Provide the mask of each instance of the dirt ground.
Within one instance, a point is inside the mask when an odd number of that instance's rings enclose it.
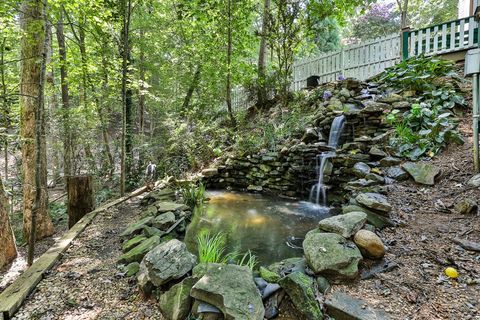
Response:
[[[466,198],[480,200],[480,189],[467,190],[466,183],[474,174],[472,151],[472,134],[470,121],[468,117],[460,126],[466,142],[463,146],[452,145],[444,152],[433,159],[433,163],[441,168],[441,175],[434,187],[422,186],[409,181],[394,185],[387,196],[394,209],[393,216],[403,221],[402,226],[383,230],[380,235],[388,247],[387,260],[396,262],[399,267],[390,272],[378,274],[373,279],[357,281],[348,285],[336,286],[332,290],[341,290],[364,300],[373,306],[384,309],[391,314],[393,319],[423,319],[427,320],[446,319],[459,320],[480,319],[480,253],[465,250],[451,241],[455,237],[480,242],[480,215],[461,215],[453,211],[453,205],[459,200]],[[457,268],[459,275],[458,280],[447,279],[443,270],[449,266]]]
[[[99,214],[95,219],[73,243],[61,259],[46,277],[37,287],[35,292],[29,297],[13,319],[39,319],[43,320],[56,319],[72,320],[93,319],[163,319],[158,308],[152,300],[146,300],[141,297],[138,291],[135,278],[126,278],[118,268],[116,262],[121,253],[121,244],[119,235],[127,225],[138,218],[139,212],[136,199]]]

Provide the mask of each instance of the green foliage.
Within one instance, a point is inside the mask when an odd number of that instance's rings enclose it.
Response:
[[[55,225],[57,225],[59,221],[64,220],[66,220],[67,216],[67,207],[65,203],[61,201],[57,201],[55,202],[49,203],[49,213]]]
[[[378,77],[378,82],[384,82],[384,86],[393,87],[397,89],[415,91],[418,97],[416,103],[412,103],[410,110],[400,114],[400,110],[392,110],[386,117],[386,121],[396,126],[395,134],[391,137],[390,143],[399,155],[415,160],[423,156],[431,157],[435,155],[450,142],[464,143],[457,129],[457,121],[453,113],[456,106],[465,106],[464,98],[458,93],[452,82],[457,76],[453,70],[453,63],[448,61],[421,56],[407,60],[388,69]]]
[[[242,266],[246,266],[251,270],[253,271],[254,269],[258,264],[258,260],[256,256],[252,254],[252,253],[249,249],[246,253],[237,260],[237,264]]]
[[[410,58],[399,63],[392,67],[386,69],[381,75],[377,77],[378,82],[384,83],[384,86],[392,86],[406,90],[412,90],[432,94],[437,87],[436,81],[442,77],[450,77],[456,75],[453,70],[453,62],[449,60],[445,60],[437,58],[426,57],[423,55]]]
[[[199,185],[193,184],[189,185],[188,187],[184,188],[181,190],[182,196],[186,205],[193,209],[195,206],[200,205],[204,202],[206,198],[205,193],[205,186],[201,183],[197,184]]]
[[[197,237],[198,251],[199,263],[225,263],[228,261],[224,255],[225,249],[225,238],[224,234],[220,233],[212,235],[208,232],[204,232]]]

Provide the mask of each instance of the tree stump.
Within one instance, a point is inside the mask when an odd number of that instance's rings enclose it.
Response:
[[[85,176],[75,176],[67,177],[68,210],[68,224],[70,228],[78,222],[83,216],[89,212],[93,211],[95,206],[94,202],[93,191],[93,182],[92,176],[87,175]]]

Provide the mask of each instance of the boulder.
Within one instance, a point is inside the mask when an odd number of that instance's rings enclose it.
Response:
[[[148,288],[150,283],[154,286],[158,287],[172,280],[181,278],[191,270],[195,264],[197,259],[195,255],[191,254],[187,249],[185,244],[178,240],[174,239],[158,245],[146,254],[141,263],[138,277],[138,281],[140,288]]]
[[[119,258],[119,262],[124,263],[128,263],[133,262],[135,261],[140,262],[147,253],[156,246],[160,243],[160,237],[158,236],[154,236],[145,240],[144,240],[136,246],[132,248],[132,249],[125,253]]]
[[[352,297],[342,292],[333,292],[327,299],[325,303],[328,315],[338,320],[387,320],[391,318],[382,310],[373,309],[373,308],[367,305],[367,303],[362,300]]]
[[[455,211],[461,214],[473,214],[477,213],[478,209],[478,205],[476,201],[472,199],[468,198],[460,200],[456,203],[454,207]]]
[[[435,177],[440,173],[440,169],[434,165],[424,162],[419,162],[415,163],[409,162],[402,165],[403,169],[407,171],[417,183],[427,185],[434,185],[435,181]]]
[[[374,232],[367,230],[359,230],[354,237],[354,241],[360,250],[366,257],[373,258],[377,259],[383,257],[385,254],[385,249],[384,245],[382,241]]]
[[[287,293],[297,310],[308,320],[319,320],[324,318],[316,298],[314,288],[314,280],[310,277],[300,272],[294,272],[285,277],[280,280],[279,284]]]
[[[358,195],[355,199],[358,203],[370,209],[380,212],[385,213],[389,213],[392,209],[392,207],[388,202],[386,197],[380,194],[376,193],[362,193]]]
[[[478,175],[475,175],[468,180],[467,185],[470,187],[476,188],[480,187],[480,174],[476,174]]]
[[[385,170],[385,175],[390,178],[394,179],[398,181],[402,181],[407,180],[409,176],[408,173],[399,166],[394,166],[386,169]]]
[[[191,296],[197,300],[206,302],[221,310],[226,320],[235,319],[242,319],[263,320],[265,312],[261,296],[253,280],[252,272],[248,267],[235,265],[222,265],[209,269],[205,274],[191,289]]]
[[[401,163],[401,159],[393,157],[388,156],[384,158],[383,158],[378,162],[380,162],[380,166],[384,167],[388,167],[398,165]]]
[[[349,278],[354,278],[358,273],[358,262],[362,259],[362,255],[354,243],[335,233],[323,233],[318,230],[313,230],[308,232],[303,243],[304,254],[308,265],[315,273],[329,276]]]
[[[153,219],[153,217],[149,216],[146,217],[141,219],[129,225],[120,235],[122,237],[129,237],[133,235],[137,234],[141,232],[145,226],[150,226]]]
[[[324,231],[336,233],[346,238],[353,236],[358,230],[360,230],[365,223],[367,219],[367,215],[363,212],[350,212],[348,213],[339,215],[324,219],[319,222],[319,228]]]
[[[161,294],[158,299],[159,308],[166,319],[170,320],[182,320],[187,319],[191,309],[192,305],[192,299],[190,296],[191,287],[192,288],[196,281],[194,278],[188,277],[183,280],[179,283],[171,287],[168,291]]]
[[[353,169],[352,170],[356,177],[360,178],[364,178],[366,175],[370,173],[371,169],[368,165],[362,162],[357,162],[353,167]]]
[[[173,212],[169,211],[164,213],[157,216],[152,222],[152,226],[159,229],[160,230],[165,231],[174,224],[176,220],[175,215]]]

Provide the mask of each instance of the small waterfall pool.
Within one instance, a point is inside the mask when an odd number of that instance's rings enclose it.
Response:
[[[226,238],[226,252],[238,251],[243,253],[250,249],[255,254],[262,265],[268,265],[286,258],[302,256],[303,252],[301,247],[304,236],[310,230],[315,228],[320,220],[330,216],[328,211],[323,211],[320,206],[307,202],[290,201],[274,197],[263,195],[224,191],[210,191],[206,194],[210,199],[203,208],[196,211],[186,233],[185,242],[190,251],[197,253],[197,238],[200,233],[208,231],[212,234],[223,233]]]

